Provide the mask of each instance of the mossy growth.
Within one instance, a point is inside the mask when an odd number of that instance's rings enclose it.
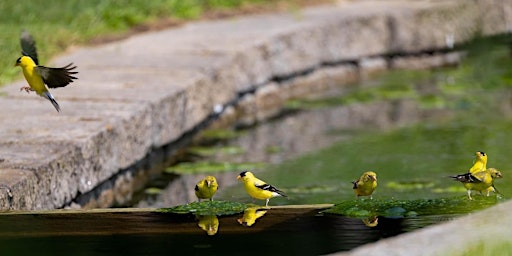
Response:
[[[164,170],[165,173],[176,174],[185,174],[208,173],[215,173],[231,171],[236,170],[249,170],[261,168],[265,165],[262,163],[243,163],[221,162],[199,161],[197,162],[183,162],[173,166],[169,167]]]
[[[339,214],[351,217],[369,217],[373,216],[396,217],[402,217],[422,215],[455,214],[461,214],[470,212],[476,210],[486,208],[497,203],[496,197],[475,197],[475,200],[468,200],[468,197],[461,196],[460,197],[428,199],[402,200],[397,200],[393,199],[387,200],[376,200],[364,199],[347,201],[337,204],[333,207],[324,211],[326,213]]]
[[[188,152],[192,154],[204,157],[208,157],[218,155],[218,154],[223,155],[239,155],[245,153],[245,151],[243,148],[234,146],[224,146],[220,147],[214,146],[216,147],[210,146],[211,147],[198,146],[194,146],[189,148],[188,147]]]
[[[215,215],[219,216],[226,215],[231,215],[244,212],[243,211],[250,206],[242,203],[225,201],[203,201],[199,202],[195,202],[183,205],[179,205],[171,208],[161,208],[157,211],[167,213],[186,214],[191,214],[204,216],[207,215]]]

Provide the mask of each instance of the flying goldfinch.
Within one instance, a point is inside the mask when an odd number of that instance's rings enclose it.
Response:
[[[218,188],[218,184],[215,177],[213,176],[207,176],[202,180],[197,183],[194,189],[199,202],[202,199],[208,199],[213,202],[213,197],[216,192]]]
[[[493,183],[494,179],[502,178],[502,173],[494,168],[489,168],[483,171],[472,173],[468,173],[455,176],[450,176],[455,180],[462,182],[464,186],[467,190],[468,199],[472,200],[471,193],[472,189],[473,190],[481,192],[479,193],[486,192],[488,196],[491,191],[496,192],[496,190]]]
[[[35,42],[31,35],[27,32],[23,31],[20,37],[20,42],[22,50],[22,56],[16,60],[15,66],[20,66],[23,72],[25,78],[29,85],[21,88],[20,90],[25,90],[26,92],[35,91],[38,95],[47,99],[51,102],[57,111],[60,112],[60,106],[52,95],[48,90],[48,88],[52,88],[65,87],[75,79],[77,79],[74,75],[79,72],[73,71],[76,67],[72,63],[60,68],[51,68],[39,65],[35,43]]]
[[[242,171],[237,178],[237,179],[242,181],[244,185],[245,189],[249,195],[255,199],[266,200],[265,206],[268,207],[269,199],[273,197],[280,196],[287,197],[283,192],[261,180],[260,180],[253,175],[253,173],[246,171]]]
[[[360,196],[370,196],[370,199],[372,199],[372,194],[375,190],[377,186],[377,176],[375,172],[368,171],[368,172],[363,173],[361,177],[356,181],[353,181],[353,189],[357,198]]]
[[[470,168],[469,173],[474,173],[486,170],[487,158],[488,157],[487,154],[481,151],[478,151],[474,154],[476,154],[474,162],[472,167]]]
[[[238,223],[244,226],[249,227],[253,225],[256,221],[259,218],[265,215],[267,211],[263,208],[259,207],[250,207],[246,209],[245,208],[244,213],[242,218],[237,219]]]
[[[198,221],[198,225],[202,230],[206,231],[209,236],[215,235],[218,231],[219,223],[219,221],[216,215],[207,215],[205,216],[197,215],[196,218]]]

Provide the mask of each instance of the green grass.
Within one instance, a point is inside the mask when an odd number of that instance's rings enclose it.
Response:
[[[77,0],[73,1],[63,0],[44,1],[36,0],[17,1],[13,0],[2,0],[0,4],[0,30],[2,34],[0,41],[0,86],[20,77],[20,70],[13,67],[15,61],[20,56],[19,35],[23,28],[29,31],[34,37],[37,42],[38,52],[41,64],[45,64],[54,56],[63,51],[71,45],[84,44],[94,38],[104,35],[123,34],[136,25],[154,22],[164,18],[172,18],[178,20],[190,20],[200,18],[205,12],[210,11],[240,8],[249,5],[255,6],[277,4],[272,0],[134,0],[130,1],[112,0]],[[292,0],[280,0],[279,2],[295,2]]]

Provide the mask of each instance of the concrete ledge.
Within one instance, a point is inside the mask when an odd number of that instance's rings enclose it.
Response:
[[[2,209],[49,209],[63,207],[78,195],[88,192],[121,170],[129,167],[144,157],[152,148],[160,147],[178,139],[212,114],[215,106],[223,106],[238,99],[239,94],[261,88],[253,95],[262,107],[250,108],[244,113],[252,123],[275,113],[272,106],[283,102],[283,95],[275,88],[303,82],[302,92],[295,90],[296,96],[309,94],[315,91],[314,87],[307,88],[307,80],[324,72],[324,77],[351,81],[365,72],[383,70],[381,59],[395,53],[418,53],[445,49],[453,43],[461,43],[480,33],[487,35],[510,32],[511,10],[512,1],[477,1],[485,10],[465,1],[353,1],[331,6],[323,6],[302,10],[295,14],[266,14],[219,21],[197,22],[178,28],[144,34],[102,46],[79,49],[56,60],[55,66],[73,62],[78,66],[79,80],[66,88],[52,91],[64,111],[58,115],[47,101],[33,94],[18,92],[25,82],[21,81],[1,88],[0,114],[2,121],[0,128],[0,184],[10,188],[11,193],[0,193]]]
[[[369,255],[381,256],[388,255],[471,255],[471,249],[482,243],[485,249],[483,251],[493,251],[497,252],[500,250],[492,250],[488,248],[496,248],[505,249],[505,247],[498,247],[500,243],[510,245],[509,238],[512,234],[509,224],[512,225],[512,218],[508,217],[512,206],[512,202],[505,202],[491,208],[444,223],[431,226],[391,238],[384,239],[377,242],[359,247],[351,251],[344,253],[337,253],[332,255],[348,256]],[[498,223],[492,220],[499,220]],[[504,254],[509,253],[506,250]]]

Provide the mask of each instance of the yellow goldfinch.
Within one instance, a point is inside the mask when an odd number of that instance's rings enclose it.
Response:
[[[219,221],[216,215],[208,215],[204,216],[198,215],[196,217],[198,221],[198,226],[203,230],[207,232],[207,234],[211,236],[216,234],[218,232],[219,222]]]
[[[76,67],[72,63],[60,68],[51,68],[39,65],[38,60],[35,42],[31,35],[27,32],[23,31],[20,38],[20,41],[22,49],[22,56],[16,60],[15,66],[20,66],[23,72],[25,78],[29,85],[21,88],[21,90],[25,90],[26,92],[35,91],[38,95],[47,99],[51,102],[57,111],[60,112],[60,107],[55,99],[48,90],[48,88],[52,88],[65,87],[75,79],[78,79],[74,75],[79,72],[73,71]]]
[[[209,199],[211,202],[213,199],[213,197],[216,192],[218,188],[218,184],[215,177],[213,176],[207,176],[202,180],[197,183],[194,189],[199,202],[202,199]]]
[[[474,154],[476,154],[474,162],[472,167],[470,168],[469,173],[474,173],[486,170],[487,158],[487,154],[481,151],[478,151]]]
[[[471,194],[471,190],[479,191],[481,193],[486,191],[488,196],[491,191],[497,192],[494,187],[493,180],[498,178],[502,178],[501,172],[494,168],[489,168],[483,171],[472,173],[468,173],[455,176],[451,176],[456,180],[462,182],[464,186],[467,190],[468,199],[472,200]]]
[[[372,194],[376,188],[377,186],[377,176],[375,172],[368,171],[368,172],[363,173],[361,177],[356,181],[353,181],[353,189],[355,193],[356,197],[363,196],[370,196],[370,199],[372,199]]]
[[[256,199],[266,200],[265,206],[268,207],[268,203],[270,198],[274,197],[279,196],[287,197],[283,192],[261,180],[260,180],[253,175],[253,173],[246,171],[242,171],[237,179],[242,181],[244,185],[245,189],[250,196]]]
[[[237,219],[238,223],[244,226],[249,227],[253,225],[256,221],[259,218],[265,215],[267,211],[260,207],[250,207],[246,209],[245,208],[244,213],[242,218]]]

